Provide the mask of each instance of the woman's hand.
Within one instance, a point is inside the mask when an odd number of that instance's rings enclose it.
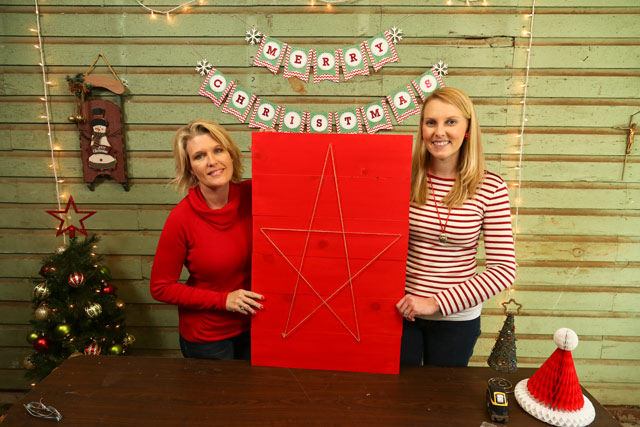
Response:
[[[399,313],[405,318],[410,321],[415,321],[415,316],[426,315],[432,315],[438,313],[440,309],[436,299],[432,297],[425,298],[407,294],[395,305]]]
[[[263,305],[256,300],[265,300],[264,296],[244,289],[239,289],[228,294],[226,302],[226,310],[232,312],[236,312],[247,315],[255,315],[257,310],[263,310]]]

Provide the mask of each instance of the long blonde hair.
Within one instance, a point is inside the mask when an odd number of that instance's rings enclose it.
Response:
[[[458,89],[450,87],[445,87],[435,91],[427,98],[422,107],[417,137],[413,146],[411,197],[411,203],[415,206],[421,206],[426,203],[430,194],[428,185],[427,170],[430,159],[430,155],[423,140],[422,130],[425,107],[432,99],[438,99],[457,107],[469,121],[468,136],[464,140],[460,149],[455,183],[447,195],[443,198],[442,203],[450,207],[459,207],[468,199],[472,198],[484,177],[484,158],[479,123],[471,100],[465,93]]]
[[[213,139],[221,144],[229,153],[232,160],[233,167],[232,182],[238,183],[242,180],[243,167],[242,163],[241,152],[237,145],[223,127],[216,123],[201,119],[195,119],[177,130],[173,140],[173,152],[175,163],[175,178],[170,181],[183,193],[196,186],[198,181],[192,174],[190,160],[187,151],[187,144],[190,139],[198,135],[209,134]]]

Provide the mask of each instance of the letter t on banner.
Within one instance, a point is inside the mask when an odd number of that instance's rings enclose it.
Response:
[[[253,216],[252,290],[265,295],[268,308],[252,318],[252,365],[398,374],[399,359],[402,318],[394,306],[404,294],[407,247],[412,137],[408,135],[361,135],[266,133],[252,133]]]

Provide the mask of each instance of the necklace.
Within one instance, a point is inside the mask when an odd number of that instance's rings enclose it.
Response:
[[[442,233],[439,237],[439,241],[442,243],[446,243],[448,239],[446,233],[446,227],[448,223],[451,211],[451,209],[449,206],[447,217],[445,222],[443,226],[439,212],[438,205],[436,201],[435,195],[435,191],[433,186],[430,173],[427,170],[427,173],[431,190],[436,211],[441,229]]]

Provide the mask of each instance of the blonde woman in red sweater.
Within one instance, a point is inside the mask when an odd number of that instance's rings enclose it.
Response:
[[[241,152],[226,131],[216,123],[203,120],[194,120],[177,131],[173,143],[173,152],[176,165],[176,178],[172,181],[179,189],[188,194],[171,212],[165,223],[154,259],[150,284],[151,295],[157,300],[178,306],[180,345],[184,357],[215,359],[250,359],[249,329],[251,316],[263,308],[263,296],[250,291],[251,256],[252,240],[251,181],[242,181]],[[184,265],[190,275],[186,283],[180,283],[179,278]]]
[[[404,317],[401,356],[401,363],[414,365],[467,366],[480,332],[480,315],[483,302],[514,284],[516,265],[507,185],[501,177],[484,169],[484,160],[479,123],[471,100],[466,94],[455,88],[446,87],[433,92],[423,105],[418,133],[413,152],[409,247],[407,265],[405,295],[396,305],[398,312]],[[487,268],[482,273],[477,273],[476,256],[480,234],[483,234]]]

